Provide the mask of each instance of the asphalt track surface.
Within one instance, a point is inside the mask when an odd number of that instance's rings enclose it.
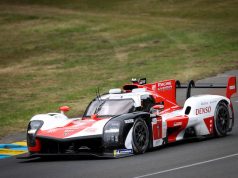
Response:
[[[222,138],[215,138],[199,141],[193,140],[169,145],[146,153],[142,155],[138,155],[119,159],[103,159],[87,157],[71,159],[55,159],[47,160],[37,159],[29,161],[19,160],[14,157],[0,160],[0,177],[5,178],[11,178],[15,177],[20,178],[32,177],[37,178],[49,178],[53,177],[62,178],[68,178],[95,177],[99,178],[108,177],[124,177],[122,178],[147,177],[151,178],[160,177],[166,178],[173,177],[179,177],[183,178],[188,177],[198,178],[211,177],[221,178],[228,177],[238,177],[238,97],[236,96],[232,98],[235,111],[235,125],[231,134]]]

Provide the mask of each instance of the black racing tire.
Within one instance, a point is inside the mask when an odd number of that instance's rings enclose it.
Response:
[[[136,154],[141,154],[145,152],[148,149],[149,145],[149,130],[147,125],[143,119],[137,119],[133,126],[132,136],[132,140],[133,152]]]
[[[228,106],[223,102],[219,102],[215,110],[215,115],[214,113],[215,121],[215,125],[214,123],[215,129],[215,134],[217,137],[221,137],[226,136],[229,129],[230,119]]]

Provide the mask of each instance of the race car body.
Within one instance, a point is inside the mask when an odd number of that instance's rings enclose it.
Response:
[[[70,109],[65,106],[60,108],[61,113],[56,113],[40,114],[35,116],[30,120],[27,131],[27,141],[30,157],[37,157],[55,155],[83,155],[88,154],[100,156],[104,156],[117,157],[143,153],[149,149],[154,148],[169,143],[189,138],[197,138],[211,136],[224,136],[231,131],[234,124],[234,115],[232,105],[230,98],[236,91],[236,77],[229,77],[227,85],[223,86],[207,85],[198,86],[192,81],[187,86],[181,85],[179,81],[169,80],[146,84],[146,79],[137,80],[133,80],[131,84],[124,85],[122,89],[112,89],[106,94],[97,96],[89,105],[81,118],[68,118],[64,113]],[[226,96],[216,95],[202,95],[190,96],[191,88],[226,88]],[[187,98],[183,107],[179,106],[176,101],[176,88],[187,88]]]

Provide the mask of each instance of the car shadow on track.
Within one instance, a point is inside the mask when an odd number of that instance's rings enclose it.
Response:
[[[52,162],[69,161],[81,161],[88,160],[86,161],[94,160],[92,161],[98,160],[102,160],[102,159],[106,160],[107,159],[111,159],[109,158],[103,158],[92,156],[54,156],[50,157],[41,157],[26,159],[22,160],[21,159],[19,163],[31,163],[36,162],[34,163],[41,162]]]
[[[73,155],[75,156],[69,155],[71,156],[53,155],[55,156],[35,158],[25,159],[20,160],[19,163],[24,163],[51,162],[71,161],[83,161],[87,160],[88,161],[107,160],[117,159],[119,158],[107,157],[99,157],[91,155]],[[166,148],[167,149],[176,147],[180,145],[192,144],[205,142],[208,141],[214,141],[221,140],[229,138],[229,140],[232,139],[234,139],[234,137],[237,137],[237,134],[230,134],[225,137],[219,137],[221,138],[216,137],[198,138],[193,138],[179,141],[161,146],[160,147],[151,149],[145,153],[145,155],[147,154],[154,153],[158,151],[162,150]],[[27,154],[23,154],[25,155],[21,155],[21,157],[27,156]],[[128,158],[128,156],[126,157],[121,157],[120,159],[124,158]],[[141,155],[137,155],[135,156],[139,156]],[[141,157],[143,155],[142,153]]]
[[[205,142],[210,141],[208,142],[214,141],[226,139],[229,137],[231,140],[235,136],[236,138],[236,135],[234,134],[230,134],[224,137],[217,137],[213,136],[200,138],[191,138],[184,140],[178,141],[171,143],[166,144],[161,146],[157,148],[154,148],[148,151],[148,152],[152,152],[151,153],[165,149],[173,148],[178,146],[180,145],[193,144]]]

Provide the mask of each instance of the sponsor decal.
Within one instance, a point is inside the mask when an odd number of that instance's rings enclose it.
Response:
[[[210,104],[218,102],[216,101],[218,100],[214,100],[210,101]]]
[[[233,85],[229,87],[230,90],[234,90],[236,88],[235,85]]]
[[[87,125],[87,123],[76,123],[76,125],[72,126],[72,127],[76,128]]]
[[[182,126],[182,122],[174,122],[174,126]]]
[[[209,134],[211,134],[215,131],[213,129],[214,121],[214,117],[207,117],[209,118],[204,118],[204,121],[208,130]]]
[[[165,91],[163,90],[171,90],[172,89],[172,85],[171,81],[167,81],[169,82],[164,82],[158,83],[158,88],[159,92],[161,90]]]
[[[197,109],[196,110],[196,115],[204,114],[212,112],[211,111],[211,106],[206,107]]]
[[[114,150],[113,154],[115,155],[113,156],[122,155],[133,154],[133,150],[131,149],[116,149],[118,150]]]
[[[152,90],[156,91],[154,90],[156,90],[156,85],[152,85]]]
[[[53,133],[57,131],[57,129],[51,129],[46,132],[50,133]]]
[[[128,120],[124,120],[124,121],[126,124],[130,123],[134,123],[134,119],[126,119]]]
[[[84,131],[87,132],[96,132],[97,130],[97,128],[88,128]]]
[[[118,133],[119,131],[119,129],[117,128],[113,128],[106,130],[103,132],[108,133]]]
[[[152,124],[153,134],[153,141],[157,140],[161,138],[162,138],[162,119],[160,118],[158,118],[158,121],[157,119],[155,123],[153,120]]]
[[[64,136],[66,136],[70,134],[70,133],[74,131],[73,129],[66,129],[64,132]]]
[[[153,140],[153,147],[157,147],[158,146],[163,145],[163,139],[156,139],[158,140]]]
[[[156,124],[157,122],[157,118],[153,118],[152,121],[152,125],[153,123]]]

